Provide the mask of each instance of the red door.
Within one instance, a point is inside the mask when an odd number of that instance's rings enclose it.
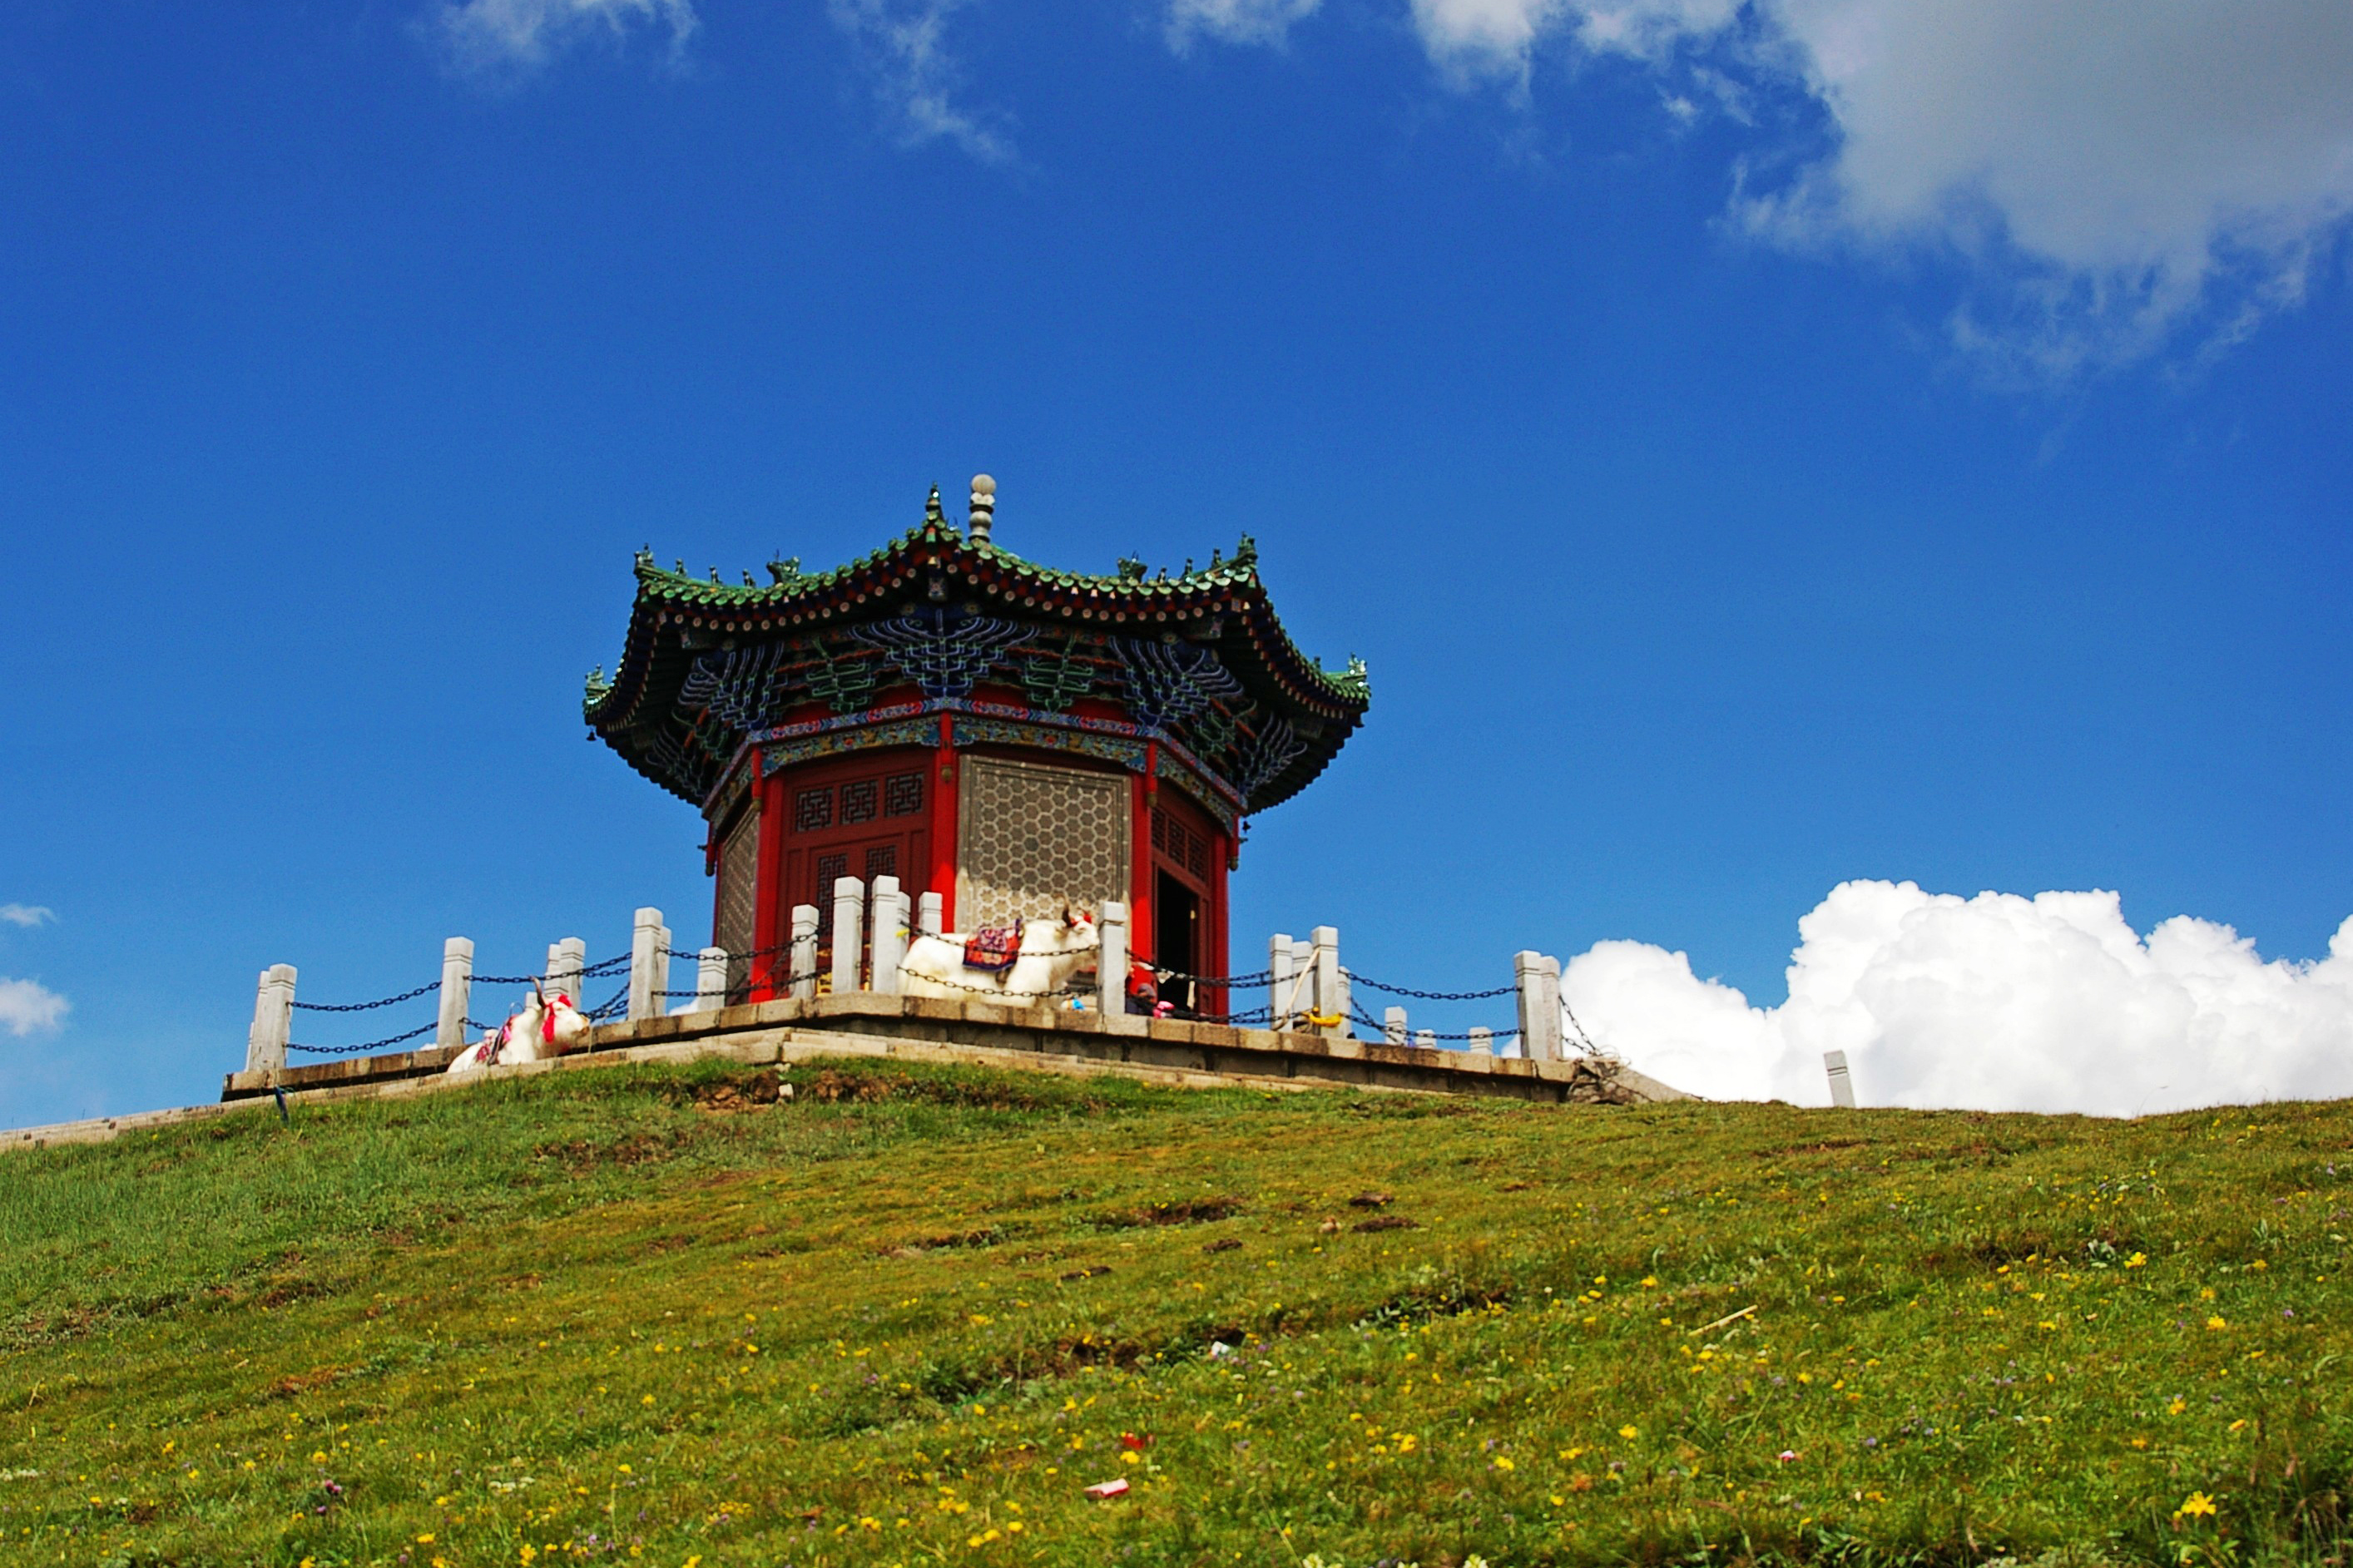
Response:
[[[1166,787],[1158,792],[1150,824],[1153,961],[1157,967],[1187,975],[1223,974],[1224,963],[1220,932],[1219,839],[1207,816]],[[1164,980],[1159,994],[1184,1014],[1223,1013],[1223,989],[1197,985],[1188,979]]]
[[[842,877],[855,877],[871,888],[877,876],[895,876],[911,898],[921,893],[930,868],[929,753],[921,750],[861,754],[788,770],[780,780],[784,828],[781,888],[775,892],[779,931],[789,931],[790,908],[813,903],[818,911],[821,970],[829,963],[834,881]]]

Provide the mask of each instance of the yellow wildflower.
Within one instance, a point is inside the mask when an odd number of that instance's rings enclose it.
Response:
[[[2193,1491],[2175,1510],[2175,1517],[2190,1517],[2211,1516],[2217,1513],[2217,1506],[2210,1497],[2201,1491]]]

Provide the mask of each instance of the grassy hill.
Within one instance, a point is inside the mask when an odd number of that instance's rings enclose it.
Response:
[[[1955,1562],[2065,1550],[2069,1561],[2343,1563],[2352,1438],[2345,1239],[2353,1185],[2353,1106],[2284,1106],[2133,1122],[1697,1104],[1604,1110],[1346,1093],[1180,1092],[1111,1081],[848,1065],[795,1068],[789,1104],[765,1071],[611,1068],[414,1100],[251,1116],[0,1161],[0,1562],[323,1564],[1314,1564],[1747,1561]],[[1092,1502],[1082,1489],[1118,1477],[1128,1495]]]

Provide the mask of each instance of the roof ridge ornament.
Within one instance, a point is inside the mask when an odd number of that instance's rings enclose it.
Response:
[[[971,480],[968,538],[976,546],[990,546],[997,483],[991,476],[983,473],[975,475]]]
[[[940,494],[939,487],[935,484],[931,487],[925,506],[924,518],[926,525],[946,527]]]

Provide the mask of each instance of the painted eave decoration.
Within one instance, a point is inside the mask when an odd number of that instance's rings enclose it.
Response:
[[[1332,671],[1303,656],[1282,629],[1257,573],[1255,547],[1246,535],[1232,557],[1170,576],[1128,560],[1111,576],[1050,569],[964,533],[944,519],[934,490],[921,525],[875,552],[826,573],[803,573],[796,560],[770,563],[769,582],[735,584],[658,567],[645,552],[636,561],[637,592],[620,664],[609,682],[600,670],[589,678],[584,712],[590,728],[643,775],[693,804],[702,805],[751,740],[814,703],[846,721],[913,688],[928,709],[965,709],[978,688],[1020,691],[1023,710],[1050,720],[1086,697],[1115,701],[1139,733],[1175,741],[1207,769],[1242,813],[1258,813],[1295,795],[1322,772],[1366,713],[1370,684],[1361,659]]]

